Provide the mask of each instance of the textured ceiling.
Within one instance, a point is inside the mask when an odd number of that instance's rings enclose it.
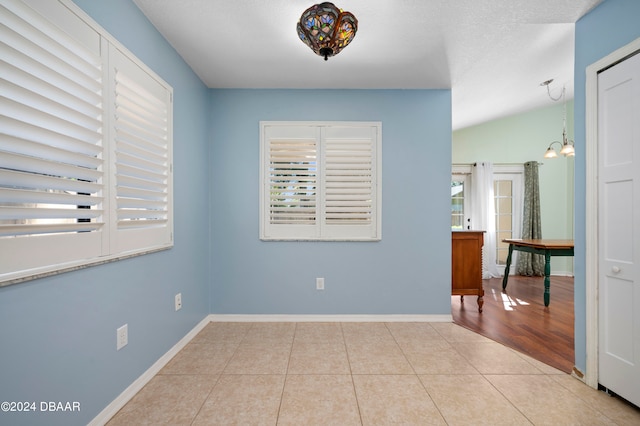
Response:
[[[212,88],[284,88],[425,89],[452,88],[453,128],[457,129],[547,105],[551,102],[540,82],[553,78],[552,93],[557,96],[565,85],[568,100],[573,97],[574,23],[602,0],[334,0],[335,5],[353,13],[359,21],[357,36],[341,53],[325,62],[298,39],[295,28],[301,13],[315,2],[306,0],[133,0],[146,16],[193,69],[206,85]]]

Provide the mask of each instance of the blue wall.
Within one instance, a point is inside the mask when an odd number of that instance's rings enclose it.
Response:
[[[451,153],[451,98],[449,90],[422,91],[370,90],[211,90],[212,106],[210,119],[212,124],[211,176],[212,224],[211,232],[213,281],[211,306],[213,314],[450,314],[450,224],[449,189]],[[261,120],[358,121],[382,121],[383,177],[382,242],[265,242],[259,239],[259,124]],[[316,291],[315,277],[325,277],[325,291]]]
[[[0,401],[78,401],[82,410],[78,413],[0,413],[0,424],[23,425],[84,425],[92,419],[209,313],[208,201],[207,196],[209,129],[209,98],[207,89],[173,49],[160,35],[130,0],[77,0],[77,4],[174,88],[174,133],[175,247],[170,250],[6,287],[0,289]],[[115,347],[116,328],[126,323],[129,328],[129,345],[118,352]],[[183,292],[183,309],[174,312],[173,299],[177,292]]]
[[[576,365],[584,372],[586,367],[586,296],[585,289],[586,275],[585,256],[586,222],[585,216],[586,204],[586,194],[585,131],[586,127],[585,114],[585,90],[586,78],[585,71],[588,66],[621,47],[640,37],[640,0],[605,0],[602,4],[577,22],[576,29],[575,74],[574,78],[575,94],[575,142],[576,146],[575,169],[575,331],[575,347]]]

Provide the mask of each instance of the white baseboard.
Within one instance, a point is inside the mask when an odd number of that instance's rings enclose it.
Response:
[[[438,315],[402,315],[398,314],[380,315],[306,315],[288,314],[282,315],[278,314],[274,315],[249,314],[245,315],[229,314],[212,314],[208,316],[212,322],[453,322],[452,315],[448,314]]]
[[[550,277],[556,276],[565,277],[574,277],[574,275],[572,272],[568,271],[553,271],[550,273]]]
[[[223,314],[211,314],[206,317],[147,370],[96,416],[88,425],[93,426],[103,426],[128,402],[182,349],[210,322],[452,322],[452,315],[448,314],[440,315],[318,315],[245,315]]]
[[[205,326],[211,322],[210,316],[207,316],[199,323],[137,379],[130,385],[114,400],[97,415],[88,425],[91,426],[103,426],[152,379],[164,366],[198,334]]]
[[[574,277],[574,273],[570,271],[551,271],[550,273],[550,277],[558,276],[563,277]],[[518,275],[513,271],[515,270],[511,270],[509,277],[516,276]],[[499,278],[503,278],[504,274],[503,272],[502,272]],[[543,275],[539,277],[543,277],[545,275]]]

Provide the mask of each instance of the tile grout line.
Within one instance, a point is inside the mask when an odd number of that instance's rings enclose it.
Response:
[[[190,423],[191,426],[195,421],[213,392],[215,388],[220,382],[221,379],[224,374],[224,371],[231,360],[239,348],[242,341],[246,335],[249,329],[244,333],[244,334],[240,340],[235,346],[233,353],[229,356],[224,365],[221,369],[219,374],[217,374],[217,379],[201,405],[200,406],[197,412]],[[225,336],[223,343],[226,343],[226,338]],[[205,375],[204,373],[200,375]]]
[[[416,371],[414,366],[408,358],[404,350],[397,340],[391,329],[390,330],[387,322],[385,324],[389,332],[398,346],[402,354],[407,362],[411,367],[414,374],[413,374],[417,379],[420,385],[425,392],[440,415],[445,424],[449,424],[448,423],[440,407],[438,406],[426,387],[420,376]],[[439,334],[438,331],[429,324],[429,325],[435,332]]]
[[[509,402],[509,404],[527,420],[531,425],[535,425],[535,424],[513,401],[499,389],[487,378],[485,374],[481,374],[481,375],[485,381],[501,395],[505,400]],[[492,374],[495,375],[497,374]]]
[[[295,338],[297,331],[298,325],[297,321],[294,326],[294,330],[292,340],[286,367],[282,387],[280,394],[280,401],[278,405],[278,409],[276,417],[276,425],[279,423],[282,406],[284,398],[284,393],[289,375],[289,368],[291,361],[291,357],[293,350],[293,346],[295,342]]]
[[[342,338],[342,342],[344,346],[347,359],[347,363],[349,364],[349,373],[356,403],[356,406],[358,410],[358,414],[361,426],[364,424],[363,418],[357,391],[355,384],[353,372],[349,355],[349,352],[344,334],[344,329],[342,321],[340,327]]]

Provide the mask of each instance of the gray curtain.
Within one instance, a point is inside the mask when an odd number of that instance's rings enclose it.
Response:
[[[526,239],[542,239],[541,223],[539,183],[538,172],[538,161],[531,161],[524,164],[525,180],[524,206],[523,213],[523,225],[521,238]],[[544,275],[544,256],[523,252],[518,252],[518,259],[516,269],[516,274],[527,276],[540,276]]]

